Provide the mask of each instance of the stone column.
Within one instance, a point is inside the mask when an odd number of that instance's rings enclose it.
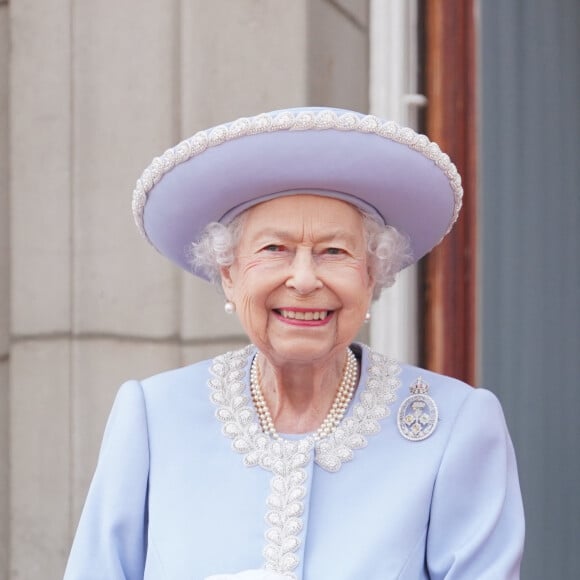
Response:
[[[71,230],[71,115],[70,72],[71,52],[69,38],[71,6],[69,0],[60,0],[47,4],[32,0],[10,3],[11,64],[10,139],[11,318],[12,336],[10,347],[11,542],[10,547],[11,578],[58,577],[69,537],[70,457],[70,434]]]
[[[9,124],[9,34],[8,7],[6,3],[0,0],[0,578],[8,578],[9,536],[9,404],[9,382],[8,377],[9,355],[9,229],[10,225],[8,197],[9,179],[8,175],[9,143],[8,130]]]
[[[0,260],[7,260],[4,224],[11,227],[10,307],[12,334],[9,342],[0,318],[0,371],[5,373],[10,352],[11,530],[0,519],[0,544],[10,535],[11,578],[60,578],[96,460],[105,421],[119,383],[211,356],[247,342],[237,321],[224,315],[220,296],[205,284],[179,271],[150,248],[133,227],[129,199],[136,179],[153,157],[195,131],[218,122],[275,108],[309,103],[367,108],[367,48],[366,1],[288,0],[177,0],[165,3],[141,0],[86,2],[75,0],[21,0],[10,4],[11,61],[10,158],[10,223],[3,223],[5,195],[0,200]],[[0,426],[6,425],[7,390],[0,374]],[[7,47],[0,29],[0,79],[7,78]],[[0,133],[0,192],[4,183],[6,148]],[[0,427],[0,461],[6,456],[7,428]],[[9,495],[0,475],[0,515]],[[6,6],[0,6],[0,26],[6,26]],[[6,120],[0,88],[0,124]],[[0,286],[0,300],[9,292]]]
[[[315,0],[307,2],[308,14],[307,27],[308,48],[307,65],[308,96],[309,104],[316,105],[342,107],[367,112],[369,104],[369,0]]]

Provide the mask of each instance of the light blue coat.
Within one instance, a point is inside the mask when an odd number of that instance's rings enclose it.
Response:
[[[129,381],[121,387],[108,422],[97,468],[80,521],[65,576],[65,580],[201,580],[210,575],[266,567],[302,580],[382,580],[399,579],[498,580],[518,578],[524,535],[523,512],[514,453],[500,406],[495,396],[485,389],[473,389],[456,380],[388,360],[364,347],[355,347],[362,358],[360,384],[349,411],[335,434],[317,443],[310,437],[292,435],[277,443],[260,432],[249,395],[249,366],[256,349],[251,347],[141,381]],[[403,438],[397,427],[397,409],[420,374],[429,386],[429,393],[439,409],[439,423],[431,436],[419,442]]]

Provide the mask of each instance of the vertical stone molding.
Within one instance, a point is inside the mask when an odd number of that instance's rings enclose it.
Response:
[[[71,443],[70,412],[70,341],[66,339],[21,341],[12,345],[10,367],[11,401],[10,409],[11,415],[10,461],[11,507],[10,579],[28,578],[36,580],[62,577],[70,536],[70,486],[71,468],[70,447]]]
[[[70,0],[57,0],[49,4],[31,0],[23,0],[10,5],[11,69],[10,133],[11,227],[11,319],[13,332],[18,335],[54,333],[68,333],[71,328],[71,265],[70,260],[71,224],[71,158],[73,154],[71,139],[71,93]]]
[[[23,0],[9,5],[11,46],[10,59],[10,236],[11,243],[10,312],[12,341],[10,345],[10,578],[57,578],[61,574],[70,535],[69,385],[71,312],[71,159],[74,153],[71,146],[71,93],[70,0],[58,0],[49,4],[32,0]]]
[[[0,2],[0,578],[8,578],[9,556],[9,439],[9,386],[8,375],[9,353],[9,311],[10,307],[9,286],[9,234],[10,230],[8,194],[9,182],[8,170],[9,164],[9,35],[8,8],[4,2]]]
[[[235,2],[220,0],[209,2],[202,0],[181,0],[181,130],[184,135],[189,135],[199,129],[239,117],[253,115],[267,110],[303,104],[307,98],[308,43],[307,16],[309,0],[297,0],[290,2],[283,0],[239,0]]]
[[[72,155],[72,262],[73,326],[75,334],[115,335],[160,338],[175,337],[178,330],[179,306],[176,296],[179,276],[173,267],[150,251],[137,232],[131,218],[131,194],[137,178],[152,158],[180,139],[175,130],[175,79],[178,69],[175,3],[132,2],[75,2],[72,26],[72,104],[73,108]]]
[[[369,105],[369,51],[368,2],[343,0],[342,2],[316,0],[308,3],[308,100],[311,105],[343,107],[367,112]]]

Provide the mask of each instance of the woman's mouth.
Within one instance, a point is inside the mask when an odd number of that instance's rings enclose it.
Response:
[[[335,312],[331,310],[299,309],[274,309],[274,312],[278,317],[291,324],[302,324],[309,323],[310,325],[315,324],[322,324]]]
[[[328,310],[301,311],[281,309],[276,311],[278,313],[284,318],[290,319],[303,320],[324,320],[328,315]]]

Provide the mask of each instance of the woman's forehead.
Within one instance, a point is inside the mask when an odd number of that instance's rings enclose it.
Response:
[[[361,221],[361,215],[359,210],[347,202],[329,197],[306,194],[300,194],[280,197],[260,203],[247,210],[246,222],[254,224],[271,225],[267,220],[280,220],[284,222],[310,222],[314,220],[321,225],[327,224],[348,225]]]
[[[306,237],[320,241],[328,241],[339,238],[351,239],[355,243],[358,238],[363,236],[362,217],[359,210],[350,204],[336,199],[312,195],[294,195],[274,199],[257,205],[249,209],[244,217],[242,239],[248,241],[258,238],[271,236],[282,239],[300,239]]]

